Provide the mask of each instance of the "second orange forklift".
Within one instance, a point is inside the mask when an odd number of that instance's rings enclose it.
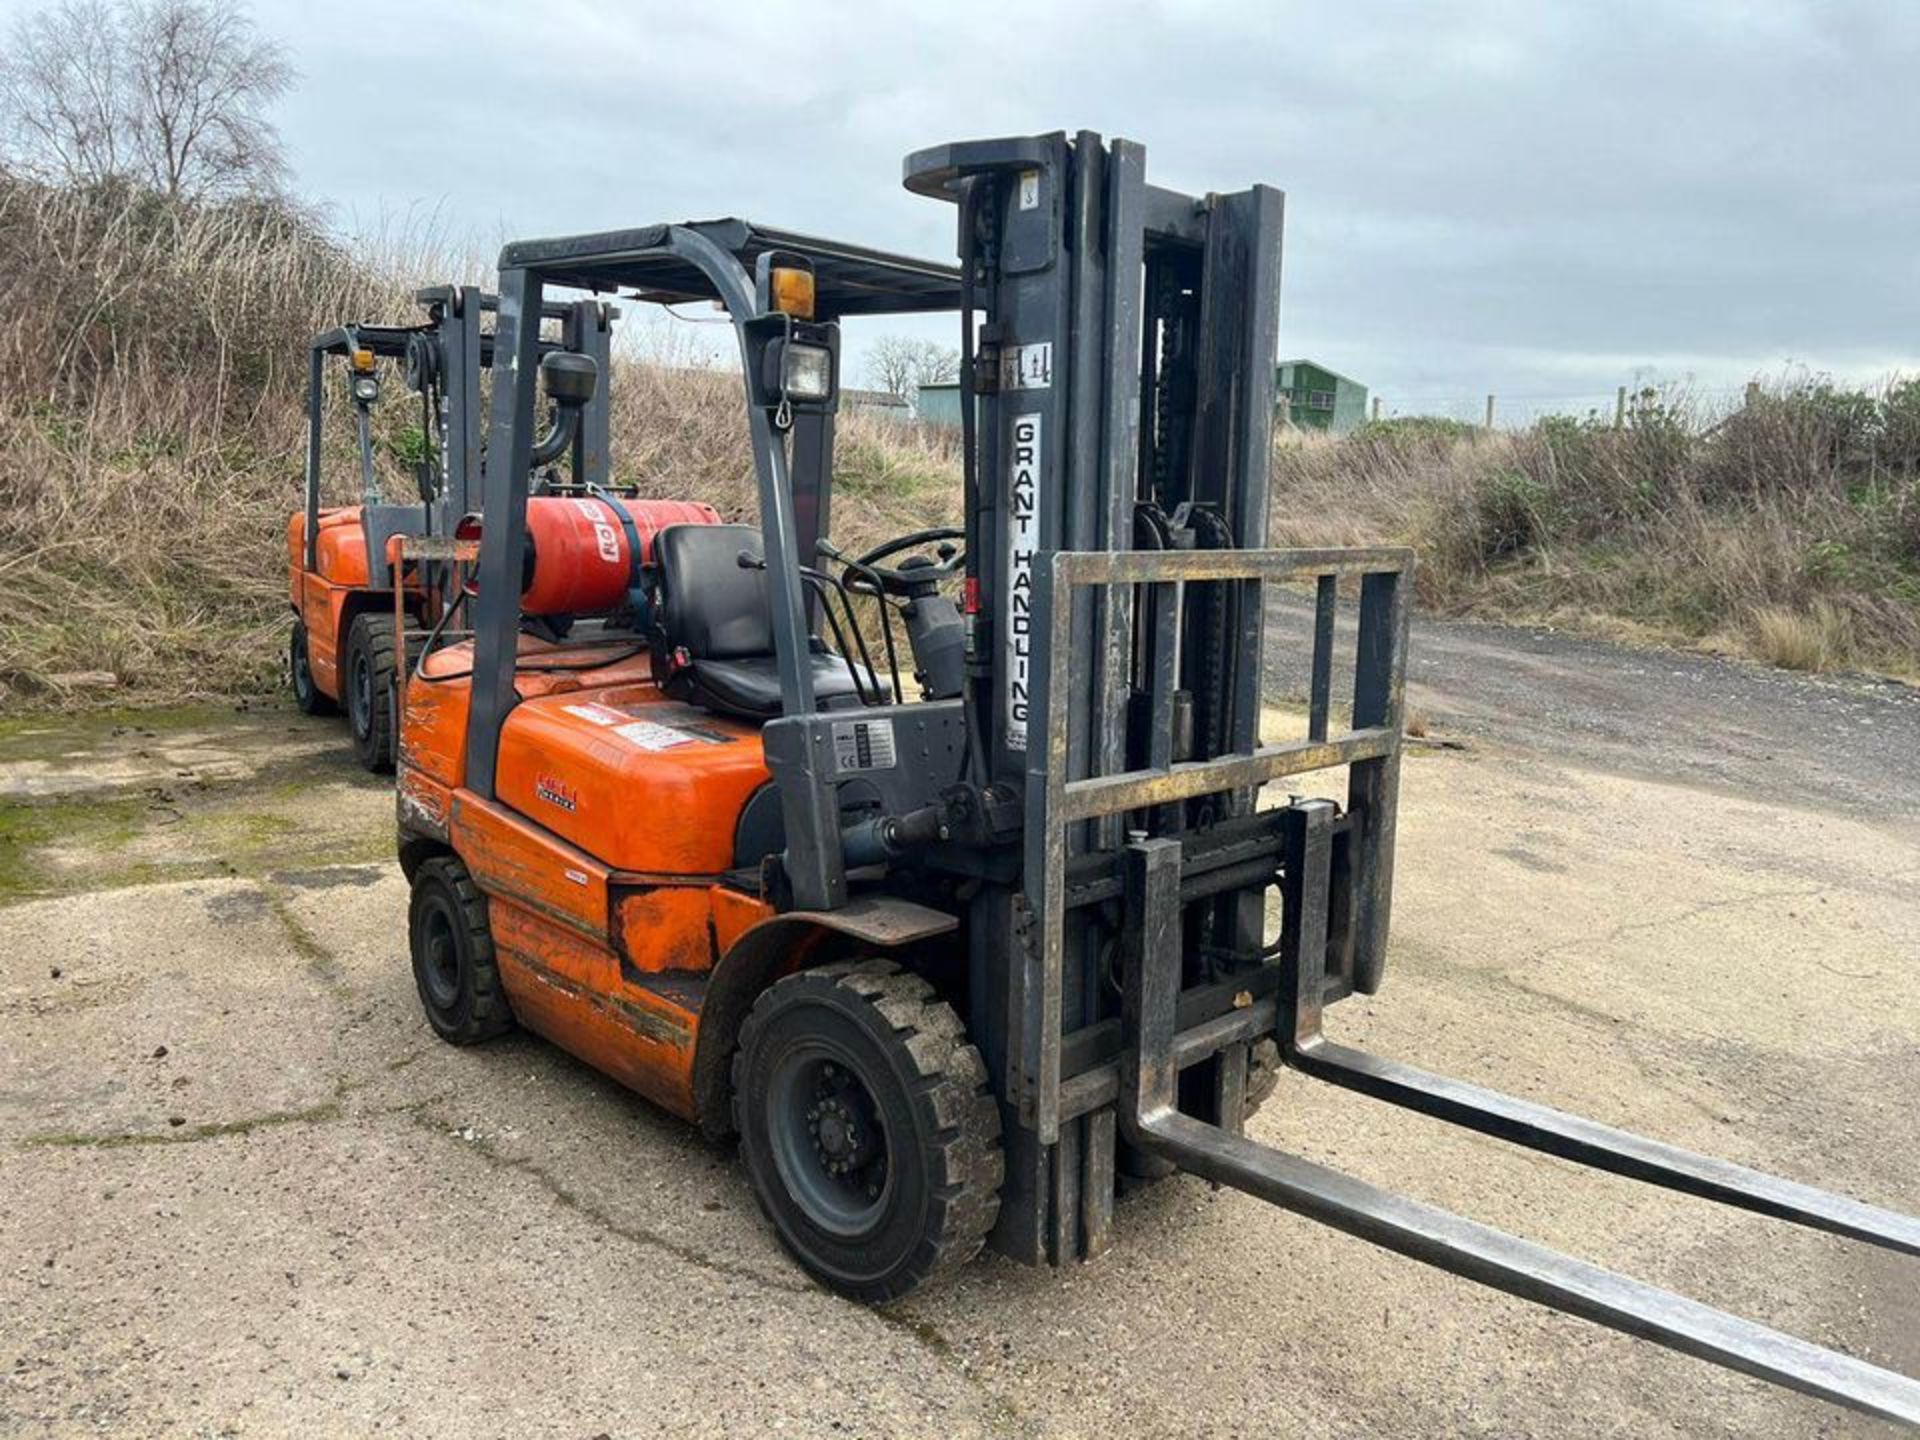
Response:
[[[309,349],[308,424],[304,503],[287,521],[289,596],[294,617],[288,641],[288,676],[296,707],[310,716],[345,711],[356,758],[369,771],[392,769],[395,716],[395,637],[391,622],[397,591],[404,613],[415,626],[430,626],[443,614],[448,571],[421,561],[396,569],[389,554],[393,538],[446,537],[479,504],[482,452],[482,376],[493,362],[495,298],[474,286],[442,285],[416,292],[423,318],[410,325],[346,324],[316,335]],[[555,408],[568,422],[550,430],[548,462],[569,456],[569,482],[581,487],[607,484],[609,331],[617,312],[592,300],[543,305],[543,353],[576,357],[560,381],[567,404]],[[383,492],[372,419],[397,374],[419,406],[414,499],[394,500]],[[328,389],[339,385],[353,419],[359,501],[351,504],[324,504]]]

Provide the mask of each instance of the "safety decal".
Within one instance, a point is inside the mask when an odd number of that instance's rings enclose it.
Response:
[[[697,737],[679,729],[648,720],[636,720],[615,727],[612,733],[645,750],[659,751],[694,742]]]
[[[1001,370],[1000,383],[1002,391],[1046,389],[1050,388],[1052,376],[1051,343],[1045,341],[1005,347],[1001,353]]]
[[[562,707],[564,712],[602,728],[612,728],[627,722],[630,717],[626,713],[601,704],[591,702],[582,704],[569,704]]]

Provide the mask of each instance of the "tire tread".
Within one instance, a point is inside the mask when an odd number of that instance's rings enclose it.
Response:
[[[473,1003],[463,1024],[450,1030],[435,1023],[436,1032],[451,1043],[465,1046],[493,1038],[511,1029],[514,1023],[510,1005],[500,981],[495,947],[491,937],[487,901],[464,864],[456,856],[442,855],[423,862],[413,880],[415,889],[436,880],[443,882],[453,895],[469,946],[468,967]]]
[[[986,1068],[976,1048],[966,1039],[963,1021],[926,980],[885,959],[869,957],[832,963],[788,976],[771,986],[743,1023],[733,1063],[732,1085],[735,1129],[746,1135],[746,1058],[767,1016],[764,1001],[784,986],[830,984],[859,997],[891,1028],[896,1048],[914,1073],[909,1090],[931,1125],[929,1191],[937,1209],[910,1260],[882,1282],[849,1292],[869,1302],[894,1300],[961,1267],[979,1252],[997,1216],[1004,1170],[999,1109],[989,1087]]]
[[[373,678],[373,690],[367,735],[364,740],[357,734],[352,735],[356,754],[365,768],[378,774],[393,769],[395,753],[393,704],[395,669],[395,647],[390,618],[368,610],[357,616],[349,629],[347,678],[340,684],[343,696],[351,682],[352,658],[364,647],[368,655]]]

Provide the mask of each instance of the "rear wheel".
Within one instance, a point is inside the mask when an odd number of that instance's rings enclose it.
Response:
[[[296,707],[301,713],[315,716],[334,714],[337,708],[331,699],[317,689],[312,676],[307,636],[304,621],[296,616],[290,633],[288,659],[290,687]]]
[[[464,865],[453,856],[440,856],[423,862],[414,874],[409,912],[410,947],[417,988],[429,1022],[440,1037],[453,1044],[466,1045],[489,1039],[512,1027],[512,1013],[501,985],[488,921],[486,901]]]
[[[896,1299],[976,1255],[996,1216],[1003,1169],[999,1115],[979,1052],[967,1040],[959,1017],[923,980],[883,961],[869,959],[829,966],[784,978],[760,996],[742,1029],[733,1075],[735,1117],[742,1155],[757,1197],[786,1247],[807,1270],[839,1292],[868,1303]]]
[[[363,767],[376,773],[393,768],[393,728],[395,689],[394,643],[390,619],[373,613],[359,615],[350,627],[344,687],[355,752]]]

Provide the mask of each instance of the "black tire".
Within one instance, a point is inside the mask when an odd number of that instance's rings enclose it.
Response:
[[[337,714],[337,707],[331,699],[317,689],[311,671],[308,642],[304,621],[296,616],[290,633],[288,655],[289,682],[296,709],[310,717]]]
[[[494,1037],[513,1027],[512,1011],[500,982],[484,897],[463,864],[452,856],[439,856],[424,862],[414,873],[409,911],[410,950],[417,988],[429,1022],[440,1038],[457,1045],[471,1045]]]
[[[1263,1038],[1249,1047],[1247,1076],[1243,1120],[1250,1120],[1277,1088],[1280,1072],[1284,1067],[1278,1043],[1270,1038]]]
[[[396,690],[394,644],[391,617],[370,612],[358,616],[351,624],[341,687],[347,710],[355,753],[364,769],[377,773],[391,771],[394,762],[393,733]]]
[[[830,965],[784,978],[762,993],[743,1025],[733,1067],[734,1117],[744,1163],[759,1202],[785,1246],[806,1270],[843,1295],[869,1303],[894,1300],[963,1264],[978,1252],[997,1214],[1004,1168],[998,1109],[988,1086],[986,1068],[957,1015],[924,980],[886,961],[868,959]]]

